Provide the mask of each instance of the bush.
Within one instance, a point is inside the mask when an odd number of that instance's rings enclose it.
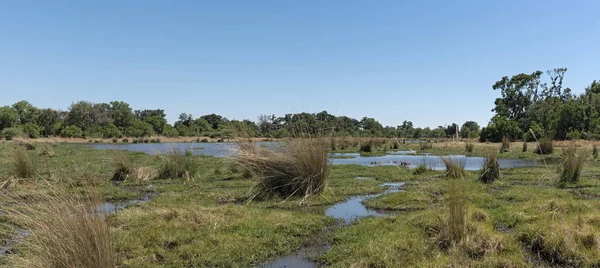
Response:
[[[129,143],[129,140],[127,138],[123,138],[122,141],[124,143]]]
[[[482,168],[482,173],[480,177],[480,180],[485,183],[490,183],[499,179],[500,175],[500,169],[498,160],[496,155],[492,152],[488,152],[484,161]]]
[[[25,150],[21,149],[16,149],[14,152],[14,157],[12,165],[12,172],[15,177],[20,178],[33,178],[36,173],[36,168],[33,159]]]
[[[27,137],[32,138],[39,138],[41,129],[38,125],[31,123],[27,123],[23,125],[22,124],[21,128],[23,132]]]
[[[557,183],[559,187],[564,187],[565,184],[570,183],[577,183],[579,179],[581,172],[582,168],[586,158],[586,154],[581,153],[577,154],[577,149],[573,144],[571,146],[564,148],[561,163],[558,169],[559,178]]]
[[[552,139],[550,138],[544,138],[540,139],[538,144],[535,150],[534,149],[534,153],[539,154],[552,154],[553,152],[553,146]]]
[[[113,138],[112,141],[114,143],[118,143],[118,139],[117,138]]]
[[[466,174],[464,169],[465,161],[466,160],[459,159],[455,159],[448,157],[442,157],[442,160],[444,164],[446,169],[445,176],[449,178],[459,179],[460,178],[464,178],[465,174]]]
[[[326,186],[329,172],[329,155],[327,151],[328,145],[326,139],[310,138],[305,139],[292,139],[284,142],[280,148],[260,147],[253,143],[240,142],[237,156],[234,156],[234,160],[246,169],[257,175],[259,182],[257,186],[259,193],[267,197],[274,195],[278,195],[283,197],[296,196],[302,196],[304,197],[321,193]]]
[[[2,130],[1,134],[3,138],[7,140],[11,140],[15,137],[25,137],[25,135],[21,129],[14,127],[9,127],[11,128],[6,128]]]
[[[511,152],[510,146],[510,142],[507,137],[504,136],[502,139],[502,142],[501,147],[499,151],[501,153],[507,152]]]
[[[15,259],[10,257],[8,267],[80,267],[101,268],[116,267],[116,255],[113,248],[110,234],[105,215],[102,209],[102,193],[86,191],[81,197],[62,191],[54,191],[54,193],[39,193],[25,197],[5,197],[9,202],[21,204],[19,206],[3,207],[2,211],[10,221],[28,231],[28,238],[19,241],[20,246],[28,250],[19,253]]]
[[[60,133],[61,137],[74,138],[78,138],[82,137],[83,133],[81,129],[79,127],[72,125],[70,125],[62,129]]]
[[[193,170],[194,166],[193,159],[191,156],[191,151],[188,155],[189,150],[184,154],[175,148],[173,148],[170,152],[163,156],[161,165],[158,172],[157,178],[160,179],[185,178],[191,178],[191,174],[193,174]]]
[[[472,153],[474,149],[474,143],[471,141],[467,141],[465,144],[465,151],[468,153]]]

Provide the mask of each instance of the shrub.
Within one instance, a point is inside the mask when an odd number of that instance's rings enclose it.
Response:
[[[122,141],[124,143],[129,143],[129,140],[127,138],[123,138]]]
[[[527,152],[528,148],[527,142],[525,141],[524,140],[522,147],[522,152]]]
[[[534,149],[534,153],[539,154],[552,154],[553,152],[553,146],[552,139],[550,138],[544,138],[540,139],[538,144],[535,150]]]
[[[79,127],[72,125],[70,125],[62,129],[60,133],[61,137],[73,138],[77,138],[82,137],[83,133],[81,129]]]
[[[499,151],[501,153],[507,152],[511,152],[510,146],[510,142],[506,136],[505,135],[502,139],[501,147]]]
[[[164,155],[162,159],[162,163],[159,168],[157,177],[158,179],[185,178],[190,178],[194,167],[193,160],[191,156],[191,153],[188,149],[185,154],[181,153],[180,151],[175,148],[173,148],[170,152]]]
[[[500,175],[500,169],[498,160],[496,155],[492,152],[488,152],[484,161],[482,169],[482,173],[480,177],[480,180],[485,183],[490,183],[499,179]]]
[[[205,143],[207,143],[209,140],[207,138],[203,138],[200,142]]]
[[[563,187],[567,183],[576,183],[579,179],[581,172],[582,168],[586,158],[586,154],[581,153],[577,153],[577,148],[573,145],[570,146],[565,148],[564,147],[561,163],[559,166],[558,171],[559,176],[557,183],[559,187]]]
[[[20,178],[32,178],[35,176],[36,170],[33,158],[23,149],[16,149],[14,152],[14,157],[12,165],[12,172],[15,177]]]
[[[134,169],[133,164],[131,160],[121,153],[119,154],[118,154],[115,160],[115,168],[116,168],[111,179],[113,181],[123,181],[127,180],[134,171]]]
[[[114,143],[118,143],[118,139],[117,138],[113,138],[112,141]]]
[[[21,129],[14,127],[9,127],[11,128],[6,128],[2,130],[1,134],[3,138],[7,140],[11,140],[15,137],[24,137],[25,135],[21,130]]]
[[[27,123],[20,126],[23,132],[27,137],[32,138],[39,138],[41,129],[38,125],[31,123]]]
[[[472,153],[474,149],[474,143],[471,141],[467,141],[465,144],[465,151],[468,153]]]
[[[329,156],[327,151],[328,145],[326,139],[312,138],[304,139],[292,139],[284,142],[280,148],[260,147],[252,143],[244,143],[240,142],[237,156],[234,156],[234,160],[253,174],[256,174],[259,181],[257,187],[259,194],[268,197],[275,195],[286,197],[293,196],[306,196],[318,194],[322,192],[326,186],[329,172]]]
[[[465,160],[455,158],[455,159],[448,157],[442,157],[442,160],[444,164],[446,169],[445,174],[446,177],[455,179],[464,178],[465,174],[466,174],[464,169],[465,161]]]
[[[61,191],[54,191],[57,193],[47,193],[24,197],[3,197],[21,205],[1,208],[8,219],[27,231],[28,238],[19,242],[26,250],[8,260],[10,267],[78,267],[105,268],[116,267],[116,255],[111,241],[110,234],[102,206],[102,197],[99,191],[87,191],[80,197]]]

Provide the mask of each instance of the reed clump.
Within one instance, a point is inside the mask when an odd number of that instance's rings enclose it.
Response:
[[[463,159],[447,157],[442,157],[442,160],[444,164],[446,169],[445,171],[445,175],[447,178],[458,179],[464,178],[466,174],[464,167],[465,163],[465,160]]]
[[[157,179],[185,178],[190,179],[192,174],[194,173],[195,166],[193,162],[192,151],[186,150],[185,154],[174,148],[162,157],[162,163],[158,171]]]
[[[19,245],[22,250],[6,259],[10,267],[32,267],[36,268],[57,267],[76,268],[74,267],[112,268],[116,267],[116,257],[102,205],[102,197],[99,191],[87,191],[80,197],[57,189],[43,194],[39,193],[34,196],[23,197],[11,197],[9,193],[3,196],[9,202],[21,204],[17,206],[6,206],[1,209],[6,216],[27,238],[20,240]]]
[[[485,183],[490,183],[495,181],[499,179],[500,177],[500,168],[498,160],[496,155],[492,152],[488,152],[485,158],[482,168],[482,173],[479,180]]]
[[[499,151],[500,153],[511,152],[510,143],[509,139],[505,136],[502,139],[501,147]]]
[[[29,155],[27,151],[21,148],[17,148],[14,152],[12,166],[11,164],[12,174],[17,178],[34,178],[36,173],[36,166],[33,157]]]
[[[564,148],[562,157],[561,162],[558,169],[558,180],[557,185],[560,187],[564,187],[568,183],[577,183],[580,177],[582,168],[584,163],[586,159],[586,154],[577,152],[577,148],[573,145]]]
[[[473,153],[474,147],[474,142],[470,141],[467,141],[465,144],[465,151],[468,153]]]
[[[253,143],[249,143],[239,142],[238,154],[234,157],[234,161],[238,163],[253,174],[258,179],[257,188],[258,189],[257,196],[269,197],[274,196],[288,197],[293,196],[302,196],[304,197],[321,193],[326,186],[329,173],[329,155],[327,150],[328,146],[327,141],[321,138],[297,138],[285,141],[279,148],[260,147]]]
[[[544,138],[540,139],[538,144],[535,150],[534,149],[534,153],[539,154],[552,154],[553,152],[553,146],[552,139],[550,138]]]
[[[113,181],[124,181],[128,179],[134,172],[135,168],[134,169],[133,163],[130,158],[126,157],[124,154],[120,153],[120,155],[119,153],[114,161],[115,166],[115,170],[111,179]]]

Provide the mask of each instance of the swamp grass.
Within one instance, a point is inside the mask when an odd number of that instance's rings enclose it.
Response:
[[[351,196],[380,193],[386,190],[379,185],[383,182],[406,182],[402,192],[386,194],[364,202],[369,208],[396,210],[388,216],[360,219],[351,225],[335,229],[325,239],[331,243],[331,249],[325,255],[316,257],[325,265],[333,267],[435,267],[458,266],[464,267],[593,266],[600,264],[600,253],[596,247],[600,232],[600,217],[597,209],[600,205],[600,186],[597,179],[600,172],[600,163],[588,159],[583,167],[577,184],[567,184],[562,188],[556,188],[556,165],[549,163],[549,167],[503,169],[501,183],[484,184],[477,181],[480,171],[465,171],[466,175],[462,180],[443,179],[445,171],[430,171],[417,175],[410,169],[387,166],[370,167],[353,165],[330,167],[327,186],[322,193],[308,197],[294,196],[284,203],[285,197],[276,196],[270,199],[246,202],[254,193],[249,190],[256,185],[256,178],[244,178],[242,168],[231,170],[222,158],[191,156],[197,170],[194,181],[181,178],[166,180],[126,180],[118,188],[110,183],[114,170],[114,151],[90,149],[82,146],[59,145],[54,148],[56,156],[47,159],[54,178],[50,182],[65,188],[71,193],[77,193],[82,189],[76,179],[89,175],[102,190],[105,200],[131,199],[139,197],[140,192],[130,192],[123,187],[136,187],[143,191],[156,191],[158,197],[147,203],[133,206],[108,217],[108,224],[119,267],[160,267],[205,266],[250,267],[259,266],[277,257],[295,251],[335,222],[322,214],[326,208]],[[459,180],[465,196],[467,237],[455,246],[443,246],[440,234],[448,217],[452,184]],[[162,164],[162,157],[126,152],[137,167],[145,167],[158,170]],[[44,191],[44,187],[29,183],[19,183],[7,190],[26,197]],[[9,176],[13,148],[2,143],[0,151],[0,173]],[[464,143],[443,149],[436,146],[434,150],[464,152]],[[516,158],[522,154],[519,149],[502,156]],[[482,144],[476,144],[474,155],[489,147]],[[27,254],[26,247],[16,247],[17,254]],[[356,180],[357,176],[374,178],[374,180]],[[488,149],[497,150],[497,144],[491,144]],[[57,175],[73,173],[67,179]],[[560,146],[553,154],[561,152]]]

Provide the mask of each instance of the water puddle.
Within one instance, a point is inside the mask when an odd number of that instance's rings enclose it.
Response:
[[[101,206],[102,207],[98,207],[99,211],[101,209],[105,216],[108,216],[109,214],[118,212],[118,211],[126,208],[129,206],[137,204],[142,204],[148,202],[158,195],[154,192],[147,192],[140,198],[128,201],[122,202],[103,202]]]
[[[358,218],[373,216],[375,217],[388,215],[368,208],[362,203],[365,200],[377,197],[382,195],[401,191],[400,187],[404,185],[404,182],[399,182],[395,183],[384,183],[379,185],[387,189],[383,193],[359,196],[355,196],[329,207],[324,214],[335,219],[344,221],[345,224],[350,224]],[[308,268],[319,267],[319,264],[311,260],[316,256],[322,254],[328,251],[330,245],[326,243],[322,243],[322,244],[305,247],[289,255],[278,258],[272,262],[262,266],[263,267],[275,268],[294,267]]]
[[[435,170],[444,170],[445,166],[441,156],[437,156],[429,154],[421,155],[398,153],[394,153],[390,152],[388,155],[382,156],[361,157],[359,153],[336,153],[331,155],[342,158],[336,158],[332,159],[332,165],[356,165],[371,166],[388,165],[405,166],[409,168],[415,168],[420,165],[426,165],[427,168]],[[498,159],[501,168],[537,167],[543,165],[541,161],[526,159]],[[463,162],[466,170],[480,170],[484,162],[485,158],[481,157],[473,157],[461,155],[454,155],[446,157]],[[343,158],[345,155],[353,157],[351,158]]]

